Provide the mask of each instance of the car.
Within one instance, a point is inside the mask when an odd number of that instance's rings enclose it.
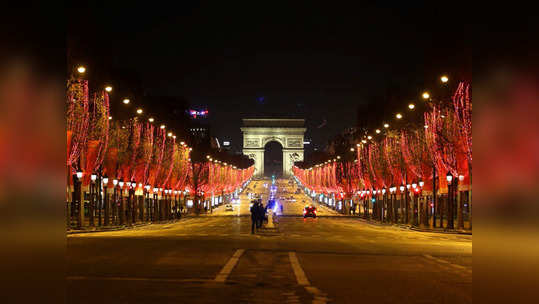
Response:
[[[230,204],[226,204],[225,206],[225,210],[228,211],[233,211],[234,209],[232,205]]]
[[[317,218],[317,208],[314,206],[310,205],[306,205],[304,208],[303,213],[304,218],[309,217]]]

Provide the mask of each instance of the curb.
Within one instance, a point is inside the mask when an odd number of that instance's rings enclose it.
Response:
[[[410,225],[398,224],[389,224],[370,221],[362,218],[358,218],[358,220],[366,223],[372,225],[382,227],[386,226],[387,227],[395,227],[403,229],[415,231],[420,232],[441,233],[444,234],[455,234],[472,235],[472,231],[464,230],[457,230],[435,229],[437,230],[432,229],[428,229],[416,227]]]
[[[145,226],[147,226],[155,224],[166,224],[173,223],[177,221],[182,220],[180,219],[172,221],[154,222],[147,223],[137,224],[130,226],[121,226],[106,228],[91,230],[68,230],[66,233],[67,235],[76,234],[96,233],[103,232],[118,231],[123,230],[127,230]]]

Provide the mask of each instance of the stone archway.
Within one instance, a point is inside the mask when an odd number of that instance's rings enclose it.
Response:
[[[243,119],[243,126],[241,130],[243,133],[243,153],[251,158],[255,161],[255,176],[264,176],[264,147],[268,142],[275,141],[281,144],[283,148],[283,176],[288,177],[292,175],[292,167],[295,161],[302,161],[304,156],[303,142],[306,129],[304,126],[305,119]]]

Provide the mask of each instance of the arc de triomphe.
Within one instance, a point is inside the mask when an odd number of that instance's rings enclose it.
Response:
[[[283,176],[288,177],[292,175],[292,167],[295,161],[301,161],[304,157],[304,151],[303,146],[305,129],[305,119],[243,119],[243,126],[241,130],[243,134],[243,153],[255,161],[255,176],[264,176],[264,155],[265,145],[273,140],[280,143],[283,149]]]

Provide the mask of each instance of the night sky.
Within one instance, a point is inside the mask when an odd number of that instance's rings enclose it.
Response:
[[[237,151],[241,146],[240,118],[257,117],[297,117],[307,119],[308,134],[316,146],[323,147],[328,139],[348,127],[356,127],[359,116],[375,122],[393,114],[396,108],[402,108],[424,88],[435,82],[443,72],[453,77],[468,77],[471,66],[465,15],[457,9],[434,7],[404,2],[373,6],[367,5],[349,7],[334,5],[327,1],[323,7],[306,2],[283,6],[255,1],[248,5],[232,4],[228,1],[198,3],[182,1],[176,7],[152,6],[152,2],[140,2],[95,4],[90,8],[71,9],[68,42],[68,58],[72,64],[81,61],[89,65],[90,69],[111,70],[110,74],[135,79],[143,96],[179,96],[193,105],[208,108],[213,136],[231,141]],[[135,95],[135,100],[145,107],[144,98]]]

